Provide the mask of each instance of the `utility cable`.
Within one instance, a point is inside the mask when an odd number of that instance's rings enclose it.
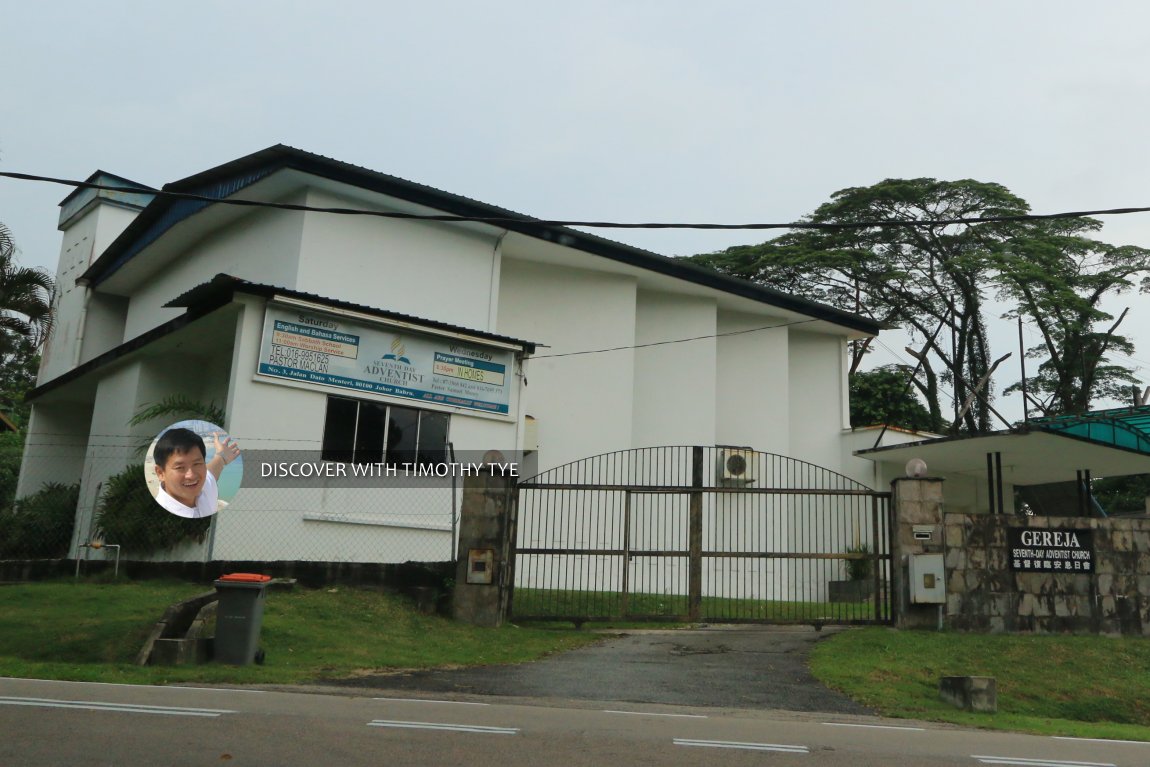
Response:
[[[485,223],[495,225],[507,224],[620,229],[765,230],[797,229],[804,230],[847,230],[876,228],[921,228],[989,223],[1005,223],[1129,214],[1150,212],[1150,207],[1129,207],[1041,214],[990,215],[969,217],[905,220],[892,219],[834,223],[805,221],[785,223],[743,223],[737,224],[666,222],[616,222],[583,220],[539,219],[526,216],[503,215],[477,216],[446,214],[423,214],[336,207],[324,207],[265,201],[214,197],[187,192],[107,185],[91,182],[6,171],[0,171],[0,177],[121,193],[150,195],[154,197],[238,206],[422,221]]]
[[[529,360],[546,359],[604,353],[608,352],[632,350],[657,346],[683,343],[701,340],[713,339],[788,327],[818,321],[814,319],[806,319],[765,326],[729,332],[704,335],[694,337],[668,340],[600,349],[530,356]]]

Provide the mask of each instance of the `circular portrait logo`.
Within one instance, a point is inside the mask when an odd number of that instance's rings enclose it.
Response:
[[[242,483],[243,465],[239,447],[220,426],[203,420],[186,420],[172,424],[159,433],[149,447],[144,464],[145,477],[152,495],[158,504],[172,514],[186,518],[199,518],[211,516],[227,506],[239,490]]]

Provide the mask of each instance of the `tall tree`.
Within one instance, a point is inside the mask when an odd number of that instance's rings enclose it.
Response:
[[[923,431],[942,432],[945,427],[940,418],[930,412],[914,395],[910,387],[912,371],[909,366],[887,365],[872,370],[853,373],[850,377],[850,409],[851,425],[855,427],[878,425],[888,425]]]
[[[943,380],[952,384],[955,402],[964,402],[973,392],[972,387],[991,372],[985,293],[994,256],[1019,230],[1019,224],[994,222],[965,225],[882,226],[873,222],[942,220],[1027,214],[1029,205],[1001,185],[970,180],[949,181],[921,178],[906,180],[889,179],[873,186],[842,189],[803,221],[815,224],[852,225],[848,228],[801,229],[758,246],[748,246],[696,257],[698,262],[851,311],[907,328],[941,366]],[[984,393],[952,428],[979,434],[990,429],[990,394]],[[851,369],[857,369],[866,347],[856,349]],[[940,411],[939,402],[930,401],[931,411]]]
[[[1042,360],[1035,374],[1027,378],[1028,410],[1044,415],[1085,413],[1097,398],[1128,400],[1130,388],[1136,380],[1130,370],[1109,360],[1112,353],[1132,354],[1135,348],[1128,338],[1116,332],[1128,314],[1124,312],[1116,319],[1102,308],[1103,299],[1133,289],[1150,293],[1150,250],[1131,246],[1114,247],[1085,236],[1102,228],[1097,220],[1081,218],[1036,222],[1027,228],[1026,236],[1013,239],[997,256],[995,265],[1000,299],[1016,305],[1005,316],[1024,319],[1036,327],[1042,341],[1027,350],[1027,357]],[[1007,392],[1022,389],[1020,381],[1007,388]]]
[[[854,228],[797,231],[768,242],[694,257],[699,263],[908,329],[922,343],[920,349],[907,349],[922,365],[914,383],[926,400],[934,424],[941,420],[938,380],[952,385],[956,414],[960,403],[972,402],[974,407],[952,423],[951,431],[982,432],[990,427],[992,363],[990,359],[985,300],[989,291],[1012,305],[1006,317],[1021,317],[1037,328],[1042,341],[1028,350],[1027,355],[1042,361],[1028,382],[1028,406],[1043,415],[1087,411],[1096,398],[1127,399],[1133,371],[1112,361],[1112,354],[1133,352],[1131,341],[1117,332],[1127,313],[1115,319],[1101,307],[1112,296],[1135,288],[1150,293],[1150,251],[1139,247],[1106,245],[1090,237],[1102,224],[1089,218],[992,222],[967,225],[938,224],[901,228],[876,225],[881,221],[917,221],[1025,214],[1029,206],[1000,185],[970,181],[944,182],[931,179],[888,180],[871,187],[844,189],[804,220],[816,224],[854,224]],[[856,372],[870,344],[863,342],[853,348],[850,372]],[[987,386],[973,392],[985,378]],[[1020,381],[1006,391],[1021,389]]]
[[[24,437],[23,428],[26,423],[28,407],[23,403],[25,394],[34,384],[39,361],[38,348],[51,328],[52,312],[51,307],[52,279],[42,270],[21,268],[16,261],[16,248],[9,229],[0,222],[0,411],[21,428],[21,432],[0,434],[0,506],[6,508],[14,495],[22,457]]]
[[[16,248],[9,229],[0,222],[0,351],[10,354],[18,339],[28,339],[38,348],[50,331],[52,323],[51,297],[54,286],[51,276],[44,270],[19,266],[16,257]]]

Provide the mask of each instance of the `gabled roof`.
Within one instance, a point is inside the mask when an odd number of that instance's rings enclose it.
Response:
[[[109,172],[98,169],[86,178],[86,183],[106,184],[110,182],[133,191],[148,192],[155,192],[154,188],[148,186]],[[86,191],[93,191],[86,187],[79,186],[63,198],[58,205],[63,207],[76,197],[81,195]]]
[[[105,171],[97,170],[87,178],[85,182],[114,188],[103,188],[99,189],[82,186],[76,188],[59,203],[60,212],[57,226],[62,230],[69,226],[69,222],[83,213],[99,200],[138,211],[143,208],[154,199],[155,189]]]
[[[230,302],[236,292],[268,299],[280,297],[302,300],[335,309],[347,310],[374,317],[406,324],[441,330],[456,334],[518,347],[530,354],[534,353],[536,345],[532,342],[413,316],[321,296],[315,294],[252,282],[221,273],[210,280],[187,291],[166,304],[165,308],[187,308],[189,312],[198,313]]]
[[[291,169],[393,197],[452,215],[503,219],[496,226],[581,251],[866,333],[877,334],[882,326],[876,321],[744,280],[734,278],[680,259],[675,259],[561,226],[541,223],[538,219],[420,184],[283,145],[277,145],[164,186],[163,191],[191,193],[217,198],[227,197],[282,169]],[[161,195],[155,198],[79,279],[98,285],[178,222],[184,220],[213,203],[169,198]]]

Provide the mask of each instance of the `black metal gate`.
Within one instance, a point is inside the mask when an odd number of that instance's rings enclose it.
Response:
[[[878,493],[843,475],[796,459],[739,448],[689,446],[645,448],[600,455],[559,467],[517,484],[511,615],[516,620],[662,620],[822,624],[890,623],[890,493]]]

